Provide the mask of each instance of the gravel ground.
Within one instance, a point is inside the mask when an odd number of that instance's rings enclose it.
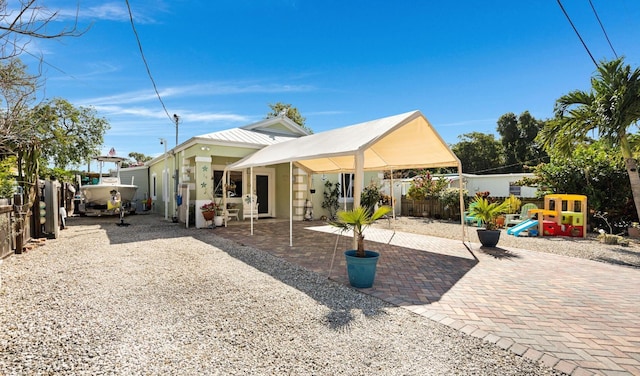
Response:
[[[609,245],[601,243],[596,237],[596,233],[588,234],[586,238],[559,237],[516,237],[508,234],[503,230],[497,247],[506,248],[517,248],[557,254],[640,268],[640,240],[631,238],[629,246]],[[378,221],[373,226],[388,229],[390,225],[399,231],[421,234],[453,239],[461,239],[461,224],[448,221],[436,220],[413,217],[397,217],[395,221]],[[466,226],[468,235],[467,240],[480,246],[476,231],[477,227]]]
[[[0,374],[5,375],[415,375],[556,375],[560,373],[490,344],[383,302],[262,252],[221,239],[210,231],[181,228],[152,214],[127,217],[130,227],[118,227],[114,218],[70,218],[60,237],[25,253],[7,258],[1,266],[0,309]]]

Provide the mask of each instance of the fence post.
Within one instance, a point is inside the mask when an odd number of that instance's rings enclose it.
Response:
[[[13,203],[15,223],[15,254],[21,254],[24,246],[23,242],[24,238],[23,235],[25,227],[24,224],[24,218],[22,212],[23,198],[21,194],[15,194],[13,199]]]

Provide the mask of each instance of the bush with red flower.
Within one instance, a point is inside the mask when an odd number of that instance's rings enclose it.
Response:
[[[203,213],[208,212],[214,212],[216,216],[217,215],[222,215],[223,210],[222,209],[221,205],[214,202],[210,202],[201,206],[200,209]]]

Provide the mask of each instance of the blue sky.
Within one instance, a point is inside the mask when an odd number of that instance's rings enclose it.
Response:
[[[180,115],[179,143],[193,136],[252,123],[263,119],[269,110],[268,104],[280,101],[296,106],[307,120],[306,124],[316,132],[419,109],[448,143],[458,142],[457,135],[477,131],[494,134],[498,117],[508,112],[520,113],[527,110],[540,120],[551,117],[555,99],[575,89],[588,90],[595,67],[556,1],[424,1],[198,0],[130,0],[135,24],[150,70],[169,114]],[[33,41],[28,50],[44,57],[44,98],[62,97],[77,105],[92,106],[110,122],[103,149],[105,153],[112,147],[123,157],[133,151],[155,156],[164,152],[158,140],[161,136],[175,145],[175,126],[156,97],[138,48],[124,1],[79,1],[79,27],[91,26],[81,37],[52,41]],[[640,4],[637,0],[592,1],[615,49],[632,67],[640,66],[639,31]],[[563,4],[597,61],[614,58],[613,54],[587,0],[563,0]],[[61,10],[58,25],[68,24],[76,11],[77,1],[48,0],[47,7]],[[24,61],[35,71],[36,62],[24,56]]]

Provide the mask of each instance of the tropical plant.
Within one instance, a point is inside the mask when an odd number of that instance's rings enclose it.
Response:
[[[507,198],[506,197],[505,201],[507,204],[507,208],[505,211],[506,214],[515,214],[519,211],[522,204],[521,200],[517,197],[512,194]]]
[[[364,230],[376,221],[390,212],[392,208],[388,206],[381,206],[374,213],[369,213],[365,207],[360,206],[351,210],[343,211],[338,211],[337,216],[339,220],[330,222],[331,225],[338,228],[341,232],[352,231],[357,241],[357,246],[356,257],[365,257],[364,238]]]
[[[449,208],[450,212],[455,214],[460,212],[460,188],[454,187],[451,188],[447,188],[440,192],[439,196],[439,200],[445,205],[445,208]],[[462,192],[463,199],[467,197],[468,192],[465,188]]]
[[[339,208],[340,187],[340,183],[336,182],[335,184],[328,180],[327,180],[324,185],[322,208],[327,209],[329,213],[329,219],[333,220],[336,218],[336,214]]]
[[[600,139],[618,148],[624,160],[638,217],[640,217],[640,176],[637,169],[637,161],[634,157],[633,150],[629,137],[629,129],[640,120],[640,68],[633,69],[628,65],[624,65],[622,57],[611,61],[604,61],[598,64],[596,73],[591,80],[592,89],[588,92],[577,90],[563,96],[556,101],[555,109],[556,117],[546,125],[538,135],[538,139],[547,150],[555,150],[568,157],[577,144],[582,144],[589,139],[589,135],[596,131]]]
[[[496,202],[490,202],[487,198],[481,197],[476,197],[473,202],[474,204],[469,206],[469,215],[474,217],[483,222],[487,230],[493,230],[497,229],[496,219],[501,215],[504,214],[508,207],[508,202],[504,201],[500,203]]]
[[[361,194],[361,205],[367,209],[369,213],[373,213],[375,209],[375,205],[378,204],[382,196],[376,183],[372,181],[368,186],[364,188]]]
[[[423,173],[414,177],[407,192],[407,197],[414,200],[424,200],[430,198],[437,198],[442,191],[447,187],[448,183],[447,179],[443,177],[434,178],[429,171],[423,171]]]

